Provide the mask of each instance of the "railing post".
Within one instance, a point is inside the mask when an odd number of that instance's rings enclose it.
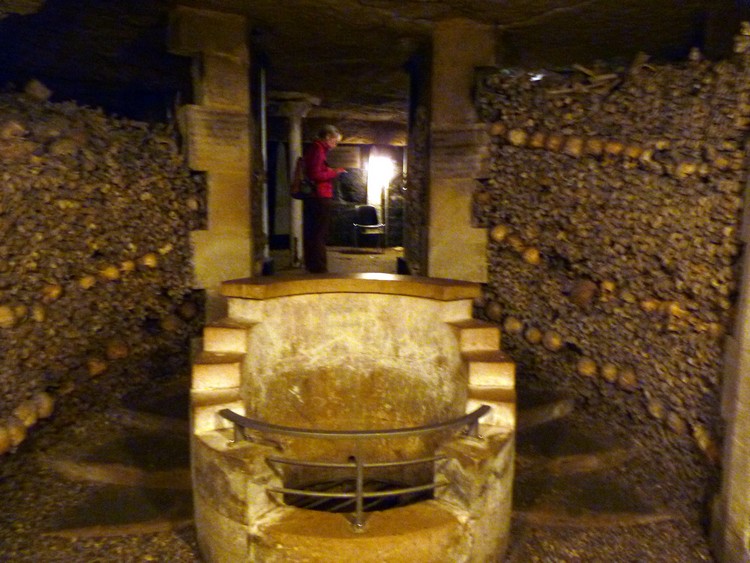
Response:
[[[362,532],[364,527],[364,501],[363,497],[364,493],[364,465],[359,457],[352,456],[349,460],[353,460],[356,466],[356,510],[354,522],[354,532]]]

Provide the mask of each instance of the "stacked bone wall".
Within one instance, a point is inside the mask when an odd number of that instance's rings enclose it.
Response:
[[[49,416],[60,401],[82,399],[80,389],[88,388],[90,403],[107,405],[107,382],[119,378],[155,377],[189,364],[187,343],[201,319],[201,297],[191,290],[192,272],[189,230],[203,226],[205,203],[204,179],[188,171],[171,127],[122,119],[71,103],[49,103],[41,85],[28,94],[0,93],[0,356],[0,449],[4,452],[20,443],[27,429],[41,416]]]
[[[708,62],[696,52],[682,64],[653,64],[644,55],[628,66],[573,67],[569,72],[501,71],[484,77],[477,108],[493,133],[492,173],[475,195],[475,221],[489,229],[489,282],[486,288],[484,315],[502,326],[504,344],[519,366],[519,386],[539,386],[572,392],[583,406],[617,432],[623,430],[654,451],[654,464],[662,463],[666,502],[699,509],[717,479],[721,436],[720,399],[724,336],[731,330],[738,280],[739,230],[746,171],[744,144],[747,120],[743,113],[748,86],[742,60]]]

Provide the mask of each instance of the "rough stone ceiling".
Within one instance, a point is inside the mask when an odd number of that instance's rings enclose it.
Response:
[[[170,7],[179,4],[246,15],[250,23],[252,43],[268,64],[268,83],[271,90],[304,92],[322,99],[320,113],[340,112],[372,119],[404,119],[408,85],[404,64],[420,46],[428,45],[435,21],[462,16],[495,26],[504,64],[531,67],[557,67],[599,59],[632,58],[639,50],[662,59],[681,59],[695,45],[715,57],[728,54],[733,34],[748,10],[747,0],[187,0],[0,0],[0,41],[0,80],[20,82],[33,76],[47,83],[61,96],[76,99],[82,103],[115,107],[130,100],[163,104],[177,90],[185,91],[189,82],[189,61],[166,53],[166,26]]]

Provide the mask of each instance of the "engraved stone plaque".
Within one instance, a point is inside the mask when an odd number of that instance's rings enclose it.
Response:
[[[200,106],[190,105],[182,108],[182,122],[185,136],[187,140],[188,164],[193,170],[200,170],[247,171],[249,167],[249,117],[248,113],[204,108]]]
[[[484,126],[452,129],[434,129],[431,133],[431,149],[430,153],[431,175],[434,179],[482,178],[487,174],[489,163],[489,149],[490,139]]]

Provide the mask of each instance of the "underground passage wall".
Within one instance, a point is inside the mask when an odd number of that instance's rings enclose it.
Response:
[[[200,295],[193,292],[189,231],[203,225],[205,189],[202,177],[192,175],[183,160],[174,131],[167,125],[153,125],[105,115],[100,111],[78,106],[73,102],[49,103],[45,87],[32,82],[25,91],[0,93],[0,176],[0,391],[0,454],[18,445],[40,416],[49,416],[57,403],[82,401],[90,406],[107,405],[109,384],[120,378],[152,378],[189,369],[189,340],[202,322]]]
[[[484,316],[502,326],[504,343],[518,365],[518,389],[539,387],[573,393],[580,407],[603,431],[630,436],[651,452],[652,467],[627,468],[635,485],[660,480],[655,493],[663,504],[697,519],[705,517],[719,478],[721,435],[720,398],[725,338],[731,331],[739,277],[739,231],[747,169],[744,146],[747,127],[748,55],[739,52],[732,60],[709,62],[695,50],[688,61],[663,65],[643,55],[625,65],[577,66],[566,72],[503,70],[482,77],[476,107],[492,133],[492,171],[475,193],[474,220],[488,229],[489,280],[484,297]]]

